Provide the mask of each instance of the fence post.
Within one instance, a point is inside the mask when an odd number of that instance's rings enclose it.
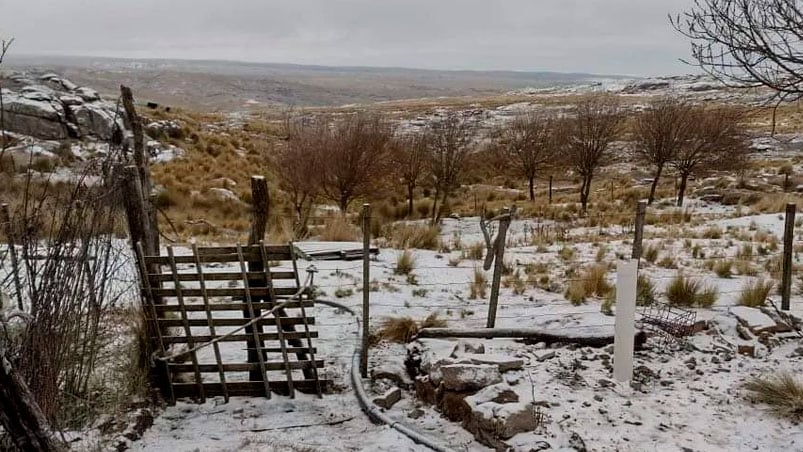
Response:
[[[620,261],[617,268],[616,301],[614,348],[614,379],[619,382],[626,382],[632,379],[635,329],[635,316],[637,281],[638,260]]]
[[[786,209],[784,235],[783,239],[782,286],[782,298],[781,309],[787,311],[790,309],[791,286],[792,278],[792,262],[796,204],[787,202]]]
[[[647,201],[645,200],[640,200],[637,205],[634,229],[634,238],[632,250],[632,259],[635,259],[638,263],[642,254],[643,231],[646,213]]]
[[[495,253],[494,260],[494,266],[490,298],[489,311],[487,321],[487,328],[494,328],[497,308],[498,304],[499,289],[501,281],[501,275],[503,268],[504,251],[506,242],[506,234],[511,221],[511,214],[509,208],[504,208],[504,213],[500,221],[499,230],[493,248]]]
[[[7,239],[12,269],[13,281],[15,289],[18,309],[24,312],[24,308],[22,294],[22,287],[19,276],[19,269],[18,258],[16,252],[13,227],[11,220],[8,204],[3,203],[1,208],[0,215],[3,215],[0,219],[5,225],[5,232]]]
[[[363,205],[362,218],[363,240],[363,311],[362,315],[363,319],[362,326],[362,341],[360,363],[360,371],[363,378],[367,378],[368,374],[368,354],[369,332],[369,320],[370,316],[369,309],[370,287],[370,238],[371,216],[371,206],[367,203]]]
[[[248,241],[248,245],[259,245],[263,240],[266,232],[269,209],[269,196],[266,179],[262,176],[251,176],[252,213],[251,224]],[[248,347],[247,356],[247,363],[260,363],[260,352],[265,346],[261,339],[257,341],[253,339],[254,333],[261,334],[265,331],[260,323],[246,327],[245,332],[249,337],[246,342]],[[249,272],[264,272],[267,262],[263,263],[260,259],[247,262]],[[255,368],[249,372],[249,380],[254,381],[263,381],[268,377],[262,374],[260,369]],[[243,319],[251,320],[251,312],[246,306],[242,311]],[[253,309],[253,317],[259,317],[262,313],[261,309]],[[277,321],[277,329],[283,328],[282,324]],[[267,285],[269,282],[265,280],[258,283]],[[275,317],[280,317],[283,313],[277,312]],[[256,300],[262,301],[268,298]]]
[[[553,177],[551,174],[549,177],[549,182],[548,199],[549,204],[552,204],[553,181]]]

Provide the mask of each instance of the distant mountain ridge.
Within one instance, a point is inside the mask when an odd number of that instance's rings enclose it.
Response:
[[[10,55],[6,62],[11,69],[58,72],[80,84],[92,85],[104,93],[116,94],[120,83],[129,84],[140,97],[159,102],[209,110],[229,110],[280,105],[301,106],[327,106],[418,98],[492,95],[520,89],[571,85],[588,82],[599,78],[618,79],[626,76],[552,72],[445,70],[350,66],[339,67],[280,63],[255,63],[234,61],[135,59],[71,56],[36,56]]]

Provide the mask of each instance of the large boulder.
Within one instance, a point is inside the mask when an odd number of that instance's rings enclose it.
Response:
[[[110,139],[116,128],[124,128],[124,123],[115,105],[101,99],[97,92],[89,88],[79,87],[63,77],[51,73],[43,75],[37,80],[27,77],[18,77],[8,76],[8,80],[15,80],[23,86],[14,85],[16,90],[3,89],[4,128],[8,131],[46,140],[59,140],[70,138],[93,137],[104,140]]]

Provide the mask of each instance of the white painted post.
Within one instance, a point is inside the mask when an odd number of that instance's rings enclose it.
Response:
[[[614,380],[623,383],[631,380],[633,371],[633,362],[635,327],[636,288],[637,282],[638,260],[621,261],[617,268],[616,301],[615,328],[614,359]]]

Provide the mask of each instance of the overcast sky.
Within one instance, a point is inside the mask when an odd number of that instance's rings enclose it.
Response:
[[[466,69],[543,70],[645,75],[688,73],[694,69],[677,61],[688,56],[689,44],[671,28],[666,15],[681,12],[692,0],[296,0],[0,0],[0,35],[15,37],[14,53],[155,58],[217,59],[331,65],[391,66],[443,69]]]

